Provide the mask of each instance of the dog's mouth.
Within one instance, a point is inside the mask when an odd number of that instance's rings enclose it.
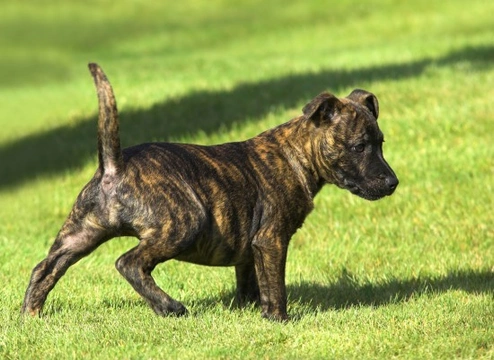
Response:
[[[364,199],[372,201],[378,200],[386,196],[391,195],[393,191],[389,191],[389,189],[383,190],[376,189],[372,188],[366,189],[363,188],[353,181],[345,179],[343,182],[343,188],[349,191],[353,194],[358,196]]]

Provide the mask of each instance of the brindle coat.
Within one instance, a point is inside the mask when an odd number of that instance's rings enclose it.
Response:
[[[111,85],[97,64],[89,64],[99,97],[98,143],[99,167],[91,181],[84,187],[45,259],[34,268],[21,311],[35,315],[41,311],[48,294],[69,267],[111,238],[119,236],[133,236],[139,238],[139,244],[116,260],[116,268],[158,315],[187,313],[185,307],[158,287],[151,275],[156,265],[171,259],[216,266],[235,266],[238,302],[260,301],[263,317],[286,321],[285,262],[290,239],[312,209],[314,197],[325,183],[334,184],[366,199],[373,200],[392,194],[399,181],[384,159],[382,153],[383,136],[377,125],[378,103],[374,94],[357,89],[345,98],[339,99],[328,93],[322,93],[303,108],[303,115],[246,141],[210,146],[164,143],[151,143],[134,146],[121,151],[118,128],[118,114]]]

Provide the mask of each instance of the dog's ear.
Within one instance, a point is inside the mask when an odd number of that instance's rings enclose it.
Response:
[[[360,89],[355,89],[346,97],[351,100],[367,107],[377,120],[379,113],[379,104],[377,99],[375,95],[367,91]]]
[[[319,126],[323,122],[331,119],[340,112],[343,107],[343,103],[337,98],[333,95],[329,93],[325,92],[320,94],[309,103],[304,106],[303,111],[305,118],[312,120]]]

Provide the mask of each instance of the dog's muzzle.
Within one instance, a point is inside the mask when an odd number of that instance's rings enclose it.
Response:
[[[379,177],[379,181],[375,182],[370,186],[362,186],[354,181],[348,179],[344,179],[342,187],[354,194],[367,200],[377,200],[382,198],[393,194],[399,183],[399,181],[396,176],[386,176],[382,177]]]

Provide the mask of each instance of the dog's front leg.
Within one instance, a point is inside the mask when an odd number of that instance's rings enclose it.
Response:
[[[252,258],[249,262],[244,264],[240,264],[235,267],[237,287],[236,299],[237,303],[241,306],[245,305],[249,303],[259,303],[260,299],[259,288],[255,268],[254,259]]]
[[[253,250],[255,263],[255,267],[260,293],[260,300],[262,311],[262,317],[279,321],[288,321],[286,301],[287,303],[285,281],[285,270],[287,251],[287,244],[280,238],[266,238],[262,237],[253,241]]]

